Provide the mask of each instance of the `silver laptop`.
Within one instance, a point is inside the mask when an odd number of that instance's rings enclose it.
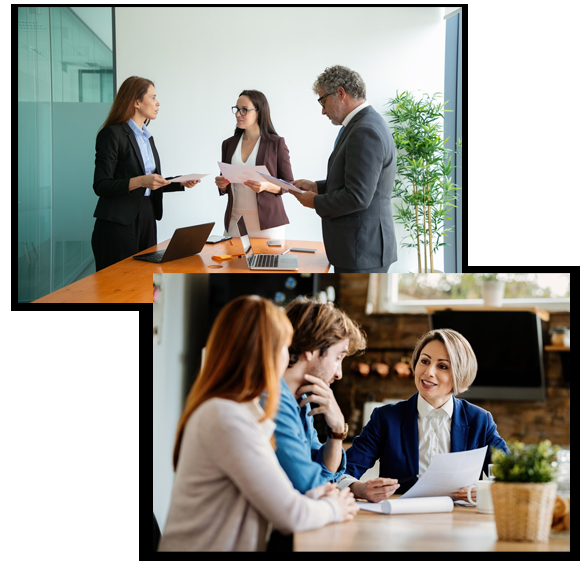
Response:
[[[241,215],[237,222],[238,229],[248,266],[252,270],[276,270],[283,271],[298,270],[297,256],[293,255],[265,254],[254,254],[243,217]]]

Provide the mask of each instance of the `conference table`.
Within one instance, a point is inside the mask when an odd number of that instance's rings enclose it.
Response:
[[[548,543],[516,542],[499,542],[497,537],[494,514],[479,514],[475,508],[456,505],[451,513],[438,513],[386,515],[360,510],[352,521],[331,524],[316,530],[294,533],[294,551],[565,551],[570,552],[570,537],[564,535],[549,539]],[[393,495],[395,500],[400,495]]]
[[[216,244],[206,244],[198,255],[162,263],[153,263],[136,260],[130,257],[34,301],[36,303],[128,303],[152,303],[152,273],[278,273],[278,271],[251,271],[243,255],[243,249],[239,237]],[[292,240],[282,240],[282,247],[268,247],[266,238],[252,238],[253,253],[270,253],[279,254],[292,247],[315,249],[316,253],[288,252],[298,257],[298,270],[289,273],[327,273],[330,268],[323,242]],[[166,240],[139,253],[147,253],[166,248],[170,240]],[[224,254],[233,255],[231,260],[220,262],[215,261],[211,256]]]

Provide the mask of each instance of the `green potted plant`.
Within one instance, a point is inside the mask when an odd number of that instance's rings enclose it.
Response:
[[[397,93],[396,97],[389,100],[390,110],[383,114],[393,118],[389,121],[394,127],[393,137],[397,150],[397,174],[393,190],[393,197],[402,199],[402,207],[395,204],[396,212],[392,217],[403,225],[408,234],[401,243],[403,247],[417,248],[418,262],[418,272],[434,272],[433,255],[439,247],[449,245],[444,242],[442,236],[447,237],[452,228],[444,228],[444,222],[451,219],[448,214],[452,207],[456,207],[453,202],[459,187],[451,181],[451,153],[460,151],[447,149],[444,145],[448,139],[443,140],[443,112],[453,112],[443,108],[447,101],[443,103],[435,101],[441,93],[435,93],[432,97],[426,94],[417,99],[409,92]],[[455,144],[457,149],[461,149],[461,138]]]
[[[498,539],[502,541],[519,541],[548,542],[556,496],[557,484],[553,481],[557,467],[556,458],[559,447],[553,446],[548,439],[537,444],[529,445],[516,441],[508,442],[509,455],[496,448],[492,448],[493,473],[495,480],[492,486],[492,493]]]
[[[498,273],[483,273],[477,275],[482,284],[482,297],[485,305],[494,306],[498,307],[502,306],[505,287],[505,282],[498,277]]]

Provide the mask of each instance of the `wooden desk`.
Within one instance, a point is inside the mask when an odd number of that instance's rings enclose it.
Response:
[[[548,543],[498,542],[495,524],[494,515],[477,514],[476,508],[456,506],[451,513],[438,513],[395,515],[384,515],[360,510],[353,521],[331,524],[319,529],[300,533],[294,533],[294,551],[566,551],[570,552],[570,538],[566,537],[550,539]]]
[[[200,254],[178,260],[157,264],[135,260],[130,257],[50,294],[36,300],[35,303],[48,302],[58,303],[69,302],[95,303],[108,302],[120,303],[125,302],[152,303],[152,273],[250,273],[245,259],[236,257],[243,252],[239,238],[232,240],[232,246],[229,240],[218,244],[206,244]],[[254,253],[281,253],[287,249],[293,247],[316,249],[316,253],[291,253],[297,256],[299,269],[289,273],[325,273],[329,271],[330,265],[326,257],[324,244],[320,242],[289,240],[283,240],[282,247],[267,247],[267,239],[252,239]],[[237,256],[231,260],[219,263],[212,259],[212,255],[229,254]],[[147,253],[166,248],[170,240],[167,240],[140,253]],[[276,271],[253,271],[254,273],[280,273]]]

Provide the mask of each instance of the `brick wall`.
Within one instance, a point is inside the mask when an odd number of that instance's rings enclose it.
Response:
[[[363,403],[369,398],[378,401],[388,398],[406,399],[416,392],[413,379],[398,379],[392,371],[384,380],[373,374],[363,378],[349,371],[353,360],[362,360],[369,363],[378,358],[393,365],[404,356],[411,356],[417,339],[428,330],[428,316],[423,314],[381,315],[368,316],[364,314],[367,292],[368,274],[343,274],[339,280],[339,305],[355,320],[362,324],[368,336],[368,350],[362,357],[345,359],[343,366],[343,379],[333,384],[337,400],[351,429],[349,439],[361,432]],[[486,400],[476,400],[472,403],[491,411],[500,434],[505,440],[513,438],[528,443],[535,443],[543,439],[550,439],[553,443],[570,446],[570,390],[564,386],[560,353],[544,352],[544,358],[547,389],[546,401],[541,402]],[[560,325],[570,326],[570,313],[552,313],[549,327]],[[323,433],[324,422],[316,415],[316,427]],[[325,436],[321,436],[321,441],[325,441]],[[550,344],[546,338],[544,344]]]

